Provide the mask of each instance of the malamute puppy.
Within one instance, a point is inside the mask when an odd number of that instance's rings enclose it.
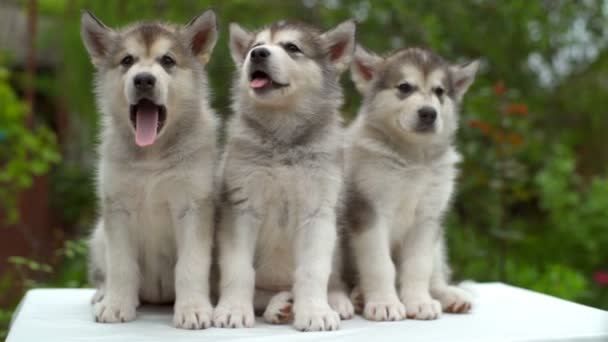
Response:
[[[177,328],[196,329],[210,327],[213,309],[209,297],[209,274],[213,233],[213,178],[216,155],[216,118],[208,103],[208,88],[204,69],[218,37],[215,13],[209,10],[182,27],[154,22],[137,24],[118,30],[107,27],[89,12],[82,13],[82,38],[96,68],[96,94],[102,120],[98,188],[101,207],[101,218],[91,238],[90,275],[98,290],[93,300],[95,321],[108,323],[130,321],[136,318],[136,308],[140,302],[163,303],[175,301],[173,323]]]
[[[330,277],[337,237],[336,210],[343,175],[340,149],[343,141],[339,108],[343,102],[339,76],[349,65],[355,45],[355,26],[353,22],[346,22],[325,33],[305,24],[282,21],[251,34],[236,24],[230,26],[230,49],[237,68],[233,89],[233,107],[235,115],[228,128],[228,140],[220,172],[223,197],[223,206],[218,236],[220,279],[220,299],[214,313],[214,325],[220,327],[251,327],[254,323],[254,292],[257,308],[267,307],[264,315],[267,320],[277,323],[290,319],[293,311],[294,326],[299,330],[313,331],[338,329],[340,316],[347,319],[353,315],[353,307],[337,276]]]
[[[459,156],[452,143],[458,124],[458,108],[478,69],[478,61],[460,65],[451,65],[429,50],[410,48],[397,51],[384,59],[357,46],[351,69],[353,81],[365,99],[358,117],[349,129],[346,145],[346,205],[345,216],[364,303],[363,316],[371,320],[400,320],[409,317],[419,319],[436,319],[443,309],[452,312],[465,312],[471,308],[471,300],[468,294],[459,288],[448,285],[448,274],[441,221],[453,191]]]

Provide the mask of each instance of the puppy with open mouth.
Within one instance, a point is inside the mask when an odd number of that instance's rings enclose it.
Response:
[[[216,118],[208,103],[208,88],[204,69],[218,37],[215,13],[208,10],[184,26],[150,22],[135,24],[122,29],[110,29],[86,10],[82,15],[82,37],[96,70],[96,95],[101,116],[101,143],[99,147],[98,193],[101,206],[101,217],[90,241],[90,276],[97,289],[93,300],[95,321],[106,323],[133,321],[136,317],[136,308],[140,302],[157,303],[174,303],[174,326],[186,329],[202,329],[210,326],[213,312],[209,295],[209,275],[214,217],[214,181],[216,154]]]
[[[214,314],[214,325],[221,327],[251,327],[254,323],[254,308],[264,312],[265,319],[272,323],[293,322],[296,329],[306,331],[338,329],[340,318],[352,318],[354,310],[339,275],[339,255],[337,247],[336,209],[342,182],[342,164],[341,160],[342,132],[339,110],[343,100],[339,76],[349,65],[355,45],[355,24],[348,21],[325,33],[303,23],[281,21],[252,33],[235,24],[230,26],[230,50],[238,69],[232,89],[234,116],[228,127],[228,139],[220,170],[222,206],[218,237],[220,280],[220,298]]]

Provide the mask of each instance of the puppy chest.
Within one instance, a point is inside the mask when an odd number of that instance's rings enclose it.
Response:
[[[430,178],[423,175],[414,174],[404,177],[401,181],[387,189],[387,193],[390,193],[390,198],[392,205],[393,229],[396,233],[407,231],[416,220],[417,210],[420,205],[429,194],[430,188]]]
[[[318,178],[312,177],[303,170],[287,167],[277,167],[256,170],[243,179],[240,186],[241,194],[237,190],[234,196],[256,214],[263,224],[261,230],[268,230],[272,233],[275,229],[286,230],[293,230],[309,216],[313,214],[324,201],[326,188],[325,190]]]

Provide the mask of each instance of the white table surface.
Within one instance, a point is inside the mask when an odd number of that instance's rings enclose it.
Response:
[[[427,341],[597,341],[608,342],[608,312],[596,309],[499,283],[466,285],[475,295],[475,310],[469,314],[444,314],[440,319],[433,321],[370,322],[358,317],[352,320],[342,322],[340,331],[309,333],[298,332],[290,326],[274,326],[265,324],[259,317],[254,328],[246,329],[224,329],[214,328],[196,331],[178,330],[171,326],[171,307],[144,307],[139,309],[136,321],[128,323],[104,324],[94,322],[89,301],[93,293],[91,289],[39,289],[29,291],[24,298],[12,324],[7,342],[38,341],[221,341],[318,341],[322,339],[328,341],[398,341],[402,342]]]

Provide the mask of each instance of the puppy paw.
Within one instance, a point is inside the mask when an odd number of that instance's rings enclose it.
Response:
[[[374,321],[395,321],[404,320],[406,317],[406,307],[396,298],[392,299],[376,300],[371,300],[365,303],[363,311],[363,315],[366,319]]]
[[[321,304],[298,304],[296,301],[294,312],[294,326],[297,330],[304,331],[327,331],[336,330],[339,328],[340,318],[339,314],[331,309],[329,305],[325,303]]]
[[[213,310],[212,305],[208,304],[206,305],[176,305],[174,309],[173,324],[176,328],[196,330],[199,329],[205,329],[212,326]]]
[[[345,292],[341,291],[330,291],[328,294],[328,301],[331,308],[338,313],[341,319],[344,320],[350,319],[354,317],[354,313],[355,309],[349,297]]]
[[[233,302],[221,301],[213,312],[213,324],[215,327],[226,328],[249,328],[253,327],[255,322],[254,309],[252,304],[248,304]]]
[[[364,309],[365,304],[365,300],[362,292],[359,286],[355,286],[357,287],[354,287],[350,294],[350,298],[352,303],[353,303],[355,312],[358,314],[362,314]]]
[[[136,308],[137,306],[136,301],[122,299],[116,300],[108,296],[106,296],[98,302],[94,304],[93,309],[96,322],[105,323],[113,323],[133,321],[136,317]]]
[[[440,303],[444,312],[453,313],[467,313],[471,311],[473,304],[472,296],[466,291],[462,289],[455,286],[447,286],[447,287],[436,289],[431,293]]]
[[[288,291],[284,291],[277,294],[271,298],[264,312],[263,316],[266,322],[274,324],[285,324],[290,322],[293,318],[293,313],[292,309],[293,303],[293,298],[292,293]]]
[[[403,302],[407,308],[407,318],[417,319],[418,320],[433,320],[439,318],[442,312],[441,308],[441,304],[436,300],[432,299],[428,294],[421,294],[415,295],[405,296],[402,298]]]

